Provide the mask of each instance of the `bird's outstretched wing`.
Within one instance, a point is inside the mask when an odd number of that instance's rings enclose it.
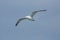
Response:
[[[38,12],[42,12],[47,10],[39,10],[37,11],[32,12],[31,17],[32,17]]]
[[[18,20],[15,25],[17,26],[19,23],[20,22],[23,20],[28,19],[26,18],[22,18]]]

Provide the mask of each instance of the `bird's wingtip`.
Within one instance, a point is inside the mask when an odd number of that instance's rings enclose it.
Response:
[[[17,26],[17,24],[14,25]]]
[[[46,11],[48,10],[43,10]]]
[[[46,10],[39,10],[42,11],[48,11]]]

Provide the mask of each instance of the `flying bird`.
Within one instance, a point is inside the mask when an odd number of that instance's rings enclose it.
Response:
[[[31,21],[35,21],[33,18],[34,15],[38,12],[43,12],[47,10],[39,10],[37,11],[31,12],[33,13],[29,16],[26,16],[22,18],[21,18],[17,21],[15,25],[17,26],[21,21],[27,19]]]

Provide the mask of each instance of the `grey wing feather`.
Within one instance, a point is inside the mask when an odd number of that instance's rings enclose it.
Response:
[[[36,11],[32,12],[31,18],[32,17],[38,12],[42,12],[47,10],[40,10]]]
[[[17,26],[19,23],[21,21],[27,18],[22,18],[20,19],[19,19],[15,25]]]
[[[32,12],[31,18],[32,17],[39,11],[36,11]]]

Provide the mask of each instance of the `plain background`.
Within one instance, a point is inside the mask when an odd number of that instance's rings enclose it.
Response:
[[[0,40],[60,40],[60,0],[0,0]],[[32,12],[36,10],[40,10],[41,9],[45,9],[48,11],[44,12],[43,12],[36,14],[34,18],[36,21],[32,22],[34,21],[25,20],[20,23],[19,24],[17,27],[15,25],[18,19],[23,17],[27,15],[31,15]]]

